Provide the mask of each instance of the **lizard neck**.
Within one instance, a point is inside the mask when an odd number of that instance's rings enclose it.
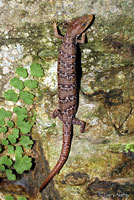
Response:
[[[77,43],[77,38],[69,35],[67,33],[64,38],[64,42],[66,43],[70,43],[75,44]]]

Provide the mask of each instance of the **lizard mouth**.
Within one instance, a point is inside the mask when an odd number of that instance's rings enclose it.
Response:
[[[89,20],[88,24],[86,28],[90,25],[94,18],[94,15],[87,15],[89,16]]]

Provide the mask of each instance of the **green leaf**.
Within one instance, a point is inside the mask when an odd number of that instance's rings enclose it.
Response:
[[[19,136],[19,129],[18,128],[14,128],[12,132],[15,138],[18,138]]]
[[[9,128],[13,128],[14,124],[14,122],[9,120],[8,122],[7,120],[7,124]]]
[[[12,115],[13,114],[9,111],[7,111],[3,108],[1,108],[0,111],[0,120],[2,120],[6,118],[10,118]]]
[[[28,104],[32,104],[33,102],[34,95],[33,95],[29,92],[25,91],[21,91],[19,97],[20,95],[20,97],[24,102],[24,103]]]
[[[23,150],[21,146],[17,146],[15,152],[17,154],[22,154],[23,152]]]
[[[0,163],[0,169],[1,171],[5,171],[5,166]]]
[[[39,64],[33,63],[33,65],[32,63],[30,67],[31,73],[31,75],[37,77],[41,77],[45,74],[44,73],[42,66]]]
[[[126,144],[125,149],[125,150],[128,154],[128,151],[134,152],[134,144]]]
[[[0,152],[2,152],[2,146],[0,144]]]
[[[14,78],[10,80],[10,84],[16,88],[20,90],[22,90],[24,87],[23,83],[19,78],[15,77]]]
[[[17,146],[15,152],[15,156],[16,162],[20,161],[22,158],[23,150],[21,146]]]
[[[17,102],[18,99],[18,95],[13,91],[15,90],[9,90],[4,93],[4,98],[9,101]]]
[[[19,136],[19,129],[15,128],[13,129],[13,133],[9,135],[8,134],[8,139],[12,145],[13,144],[16,143],[16,140]]]
[[[13,170],[9,169],[4,170],[6,171],[6,173],[8,180],[12,181],[15,180],[16,180],[16,175],[12,173],[12,171]]]
[[[13,162],[8,156],[5,155],[1,157],[1,163],[8,166],[11,166]]]
[[[34,89],[38,87],[38,81],[34,80],[27,80],[24,82],[24,86],[30,88],[30,89]]]
[[[10,154],[14,154],[14,146],[10,145],[6,146],[8,147],[8,153]]]
[[[9,141],[8,140],[4,138],[3,140],[2,138],[2,144],[4,145],[8,145],[9,143]]]
[[[23,134],[25,134],[29,133],[32,127],[32,126],[33,125],[28,122],[23,121],[21,120],[17,120],[17,125],[19,129],[20,129]]]
[[[29,136],[22,136],[19,143],[24,147],[27,149],[31,149],[34,142],[33,143],[33,139],[32,141]]]
[[[5,123],[4,119],[1,119],[0,122],[0,127],[2,127]]]
[[[20,76],[24,78],[26,78],[28,75],[27,69],[26,69],[22,67],[18,67],[16,70],[16,73]]]
[[[26,200],[28,199],[22,196],[21,196],[16,199],[18,200]]]
[[[25,156],[20,159],[21,160],[16,160],[15,164],[13,165],[17,172],[17,173],[21,174],[25,171],[30,170],[30,169],[32,165],[32,158],[25,155]]]
[[[14,198],[10,195],[6,195],[5,198],[5,200],[14,200]]]
[[[8,135],[8,140],[9,140],[11,144],[15,144],[17,140],[16,139],[13,134],[9,134],[11,135]]]
[[[9,129],[5,126],[4,126],[0,128],[0,132],[2,133],[6,133],[8,130]]]
[[[17,114],[18,118],[18,119],[22,120],[26,118],[27,118],[27,112],[28,112],[26,108],[22,107],[14,107],[13,112],[15,112]]]

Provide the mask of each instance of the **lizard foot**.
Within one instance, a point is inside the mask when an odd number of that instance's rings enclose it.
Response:
[[[74,126],[75,125],[79,125],[80,127],[80,132],[83,133],[85,129],[86,123],[87,122],[82,121],[77,118],[74,118],[72,122]]]

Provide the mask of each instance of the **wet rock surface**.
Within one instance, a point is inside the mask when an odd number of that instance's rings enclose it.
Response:
[[[96,196],[95,195],[101,198],[102,197],[109,199],[120,199],[118,200],[126,198],[131,197],[134,195],[134,188],[133,190],[134,184],[128,182],[121,184],[117,182],[111,181],[100,181],[100,180],[96,178],[94,182],[88,185],[87,189],[87,193],[92,196]]]

